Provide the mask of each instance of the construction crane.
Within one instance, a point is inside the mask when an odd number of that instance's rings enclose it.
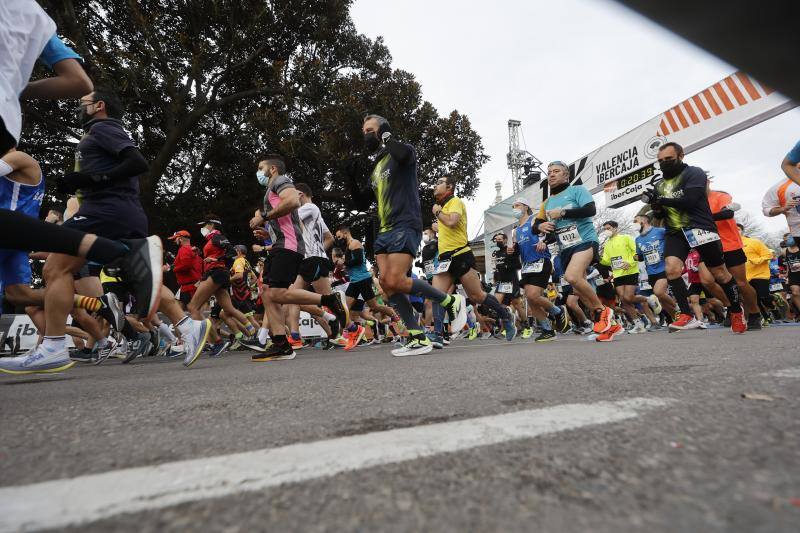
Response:
[[[516,193],[525,188],[541,180],[542,175],[541,162],[534,155],[520,147],[521,120],[508,119],[509,141],[509,151],[507,155],[507,166],[511,170],[513,193]]]

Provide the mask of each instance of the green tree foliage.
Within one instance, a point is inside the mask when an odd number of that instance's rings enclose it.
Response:
[[[193,225],[209,210],[223,217],[226,232],[235,242],[250,242],[247,222],[263,199],[263,190],[255,179],[256,164],[261,153],[282,153],[296,182],[308,182],[330,224],[346,220],[360,226],[364,217],[353,212],[350,194],[338,172],[346,161],[362,155],[361,120],[366,113],[378,113],[390,119],[396,136],[417,146],[424,216],[430,217],[431,187],[435,177],[449,172],[460,177],[459,193],[470,198],[478,187],[477,172],[487,160],[479,135],[471,128],[468,118],[456,111],[442,117],[431,104],[422,100],[420,87],[411,73],[391,68],[391,55],[381,39],[371,40],[358,33],[349,15],[350,0],[57,0],[40,1],[56,22],[60,33],[86,61],[86,69],[96,84],[116,89],[126,106],[125,124],[150,164],[150,172],[140,180],[142,199],[153,230],[162,234]],[[66,171],[73,164],[73,148],[82,133],[76,124],[75,102],[36,102],[27,106],[22,147],[43,163],[49,178]]]

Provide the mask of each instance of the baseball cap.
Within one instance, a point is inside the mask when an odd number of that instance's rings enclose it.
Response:
[[[172,236],[168,237],[168,240],[176,240],[181,237],[183,237],[190,238],[191,236],[189,232],[185,230],[180,230],[175,232]]]
[[[512,205],[517,204],[522,204],[527,206],[530,207],[530,204],[528,200],[527,200],[523,197],[520,197],[516,198],[512,204]]]
[[[222,224],[220,220],[212,218],[207,218],[197,224],[200,226],[202,226],[206,224],[211,223],[215,224],[215,226],[221,226]]]

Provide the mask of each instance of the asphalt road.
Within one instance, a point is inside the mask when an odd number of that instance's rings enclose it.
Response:
[[[252,491],[238,491],[161,508],[155,488],[152,508],[125,514],[124,506],[106,518],[70,526],[73,531],[546,531],[798,531],[800,511],[800,327],[776,327],[739,336],[720,330],[623,336],[613,343],[592,343],[570,335],[540,346],[529,341],[463,340],[427,356],[394,359],[386,346],[364,347],[349,353],[304,349],[293,362],[251,363],[247,352],[234,352],[220,359],[201,359],[189,370],[175,360],[139,360],[130,365],[80,366],[58,376],[0,378],[0,490],[17,490],[38,483],[175,462],[331,440],[380,432],[559,406],[646,398],[663,400],[665,404],[627,419],[399,461]],[[90,487],[84,495],[88,501],[100,496]],[[0,515],[13,511],[0,498]],[[761,394],[766,399],[743,399],[743,394]],[[46,491],[38,500],[47,507]],[[288,461],[287,474],[297,467]]]

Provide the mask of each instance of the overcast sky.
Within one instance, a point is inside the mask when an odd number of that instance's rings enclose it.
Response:
[[[392,55],[394,67],[412,72],[422,86],[423,96],[444,115],[455,109],[469,117],[491,159],[482,169],[480,191],[468,205],[470,239],[478,231],[482,213],[495,197],[495,181],[503,181],[503,198],[512,194],[510,172],[506,166],[508,118],[521,119],[526,148],[545,163],[557,159],[572,162],[737,70],[614,2],[603,0],[502,0],[492,3],[474,0],[406,0],[393,2],[356,0],[351,15],[359,31],[373,38],[382,35]],[[765,228],[773,232],[785,229],[784,217],[768,219],[759,213],[764,190],[783,177],[779,162],[800,137],[797,127],[800,112],[797,108],[687,156],[687,162],[713,172],[716,189],[727,190],[747,211],[759,216]],[[594,197],[602,202],[602,193]]]

